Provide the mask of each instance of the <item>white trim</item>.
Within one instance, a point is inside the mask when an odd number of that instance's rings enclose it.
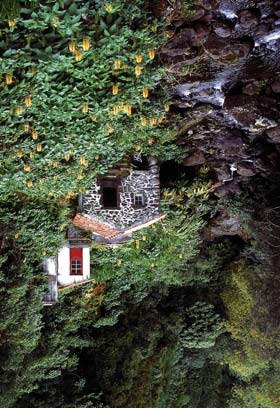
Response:
[[[131,228],[121,232],[121,234],[129,234],[136,231],[149,226],[155,223],[164,219],[168,215],[164,214],[145,223]]]

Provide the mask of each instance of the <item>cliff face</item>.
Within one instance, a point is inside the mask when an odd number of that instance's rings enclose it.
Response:
[[[176,28],[168,45],[162,49],[161,55],[170,72],[175,75],[178,84],[174,91],[174,107],[186,124],[190,124],[189,129],[180,136],[177,142],[185,151],[184,165],[188,167],[206,165],[210,167],[216,182],[215,193],[217,197],[222,197],[231,192],[236,193],[248,188],[255,189],[256,178],[268,178],[278,170],[279,138],[279,111],[280,85],[279,81],[280,5],[278,1],[236,1],[232,0],[210,1],[193,1],[194,9],[187,22],[179,12],[169,7],[161,12],[169,17],[172,23]]]
[[[279,270],[280,221],[279,210],[280,76],[280,1],[212,0],[135,2],[120,0],[115,4],[94,2],[94,8],[75,2],[50,2],[36,15],[25,9],[18,29],[35,37],[33,45],[23,43],[24,36],[4,26],[1,47],[28,48],[23,52],[8,52],[6,59],[19,65],[26,53],[36,60],[36,70],[27,71],[34,84],[34,109],[30,118],[35,117],[44,135],[43,151],[35,156],[31,184],[18,189],[24,179],[20,161],[15,167],[12,157],[27,161],[28,129],[12,140],[2,117],[5,136],[4,169],[13,179],[10,190],[1,196],[1,295],[4,301],[0,309],[1,406],[7,408],[279,408],[280,371],[279,350],[280,317]],[[124,156],[139,151],[156,156],[161,164],[161,207],[167,218],[152,228],[136,233],[131,241],[116,250],[96,245],[92,249],[91,270],[96,282],[61,291],[60,302],[51,308],[41,309],[42,286],[39,265],[42,254],[59,246],[63,229],[69,220],[67,211],[77,203],[69,201],[79,188],[83,191],[88,188],[86,180],[89,173],[103,174]],[[54,13],[65,16],[77,44],[81,42],[80,29],[86,39],[91,38],[92,46],[82,61],[75,59],[65,45],[65,27],[58,29],[59,18]],[[35,102],[41,88],[35,92],[37,83],[45,87],[44,78],[48,78],[45,98],[53,119],[49,120]],[[45,178],[45,165],[50,150],[57,161],[49,163],[48,195],[42,194],[41,177]],[[53,106],[58,93],[67,115],[64,124],[71,134],[65,138],[65,127],[61,128],[61,114]],[[15,82],[21,99],[25,97],[24,77],[17,73]],[[46,16],[51,16],[45,32],[53,46],[47,49],[41,38]],[[75,153],[81,150],[88,163],[83,169]],[[2,91],[5,98],[15,98],[16,91],[7,87]],[[23,125],[22,119],[7,121],[13,130]],[[119,95],[111,95],[111,86],[119,81]],[[124,48],[126,52],[116,51],[114,34]],[[150,99],[140,97],[144,87],[149,87]],[[117,109],[108,122],[108,107]],[[53,66],[53,78],[49,69],[42,56]],[[167,41],[162,46],[161,23]],[[168,82],[163,79],[162,66],[168,75]],[[106,132],[109,125],[117,129],[112,133]],[[113,68],[106,69],[107,58]],[[148,60],[147,48],[153,47]],[[65,61],[65,70],[57,61]],[[100,81],[92,82],[93,73]]]

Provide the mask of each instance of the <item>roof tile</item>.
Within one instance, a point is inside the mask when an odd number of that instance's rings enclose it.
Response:
[[[103,236],[107,238],[111,238],[121,233],[121,231],[113,228],[103,223],[96,221],[84,216],[84,215],[77,213],[73,220],[73,225],[76,225],[75,226],[92,232]]]

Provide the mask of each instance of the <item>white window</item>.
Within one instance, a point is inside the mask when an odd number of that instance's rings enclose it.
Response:
[[[140,206],[144,206],[144,197],[143,193],[136,193],[134,196],[134,205],[140,207]]]

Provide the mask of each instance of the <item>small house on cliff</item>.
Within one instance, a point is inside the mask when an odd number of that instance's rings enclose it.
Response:
[[[138,230],[158,221],[162,218],[160,214],[160,197],[159,168],[154,157],[147,158],[138,158],[138,161],[134,160],[127,164],[122,163],[112,169],[104,176],[93,180],[89,190],[80,196],[77,212],[67,231],[65,243],[56,256],[44,260],[44,268],[49,278],[49,292],[45,294],[44,299],[45,304],[51,304],[58,300],[58,287],[81,284],[94,277],[94,271],[90,272],[90,247],[92,242],[112,246],[117,246],[129,240],[133,232]]]

